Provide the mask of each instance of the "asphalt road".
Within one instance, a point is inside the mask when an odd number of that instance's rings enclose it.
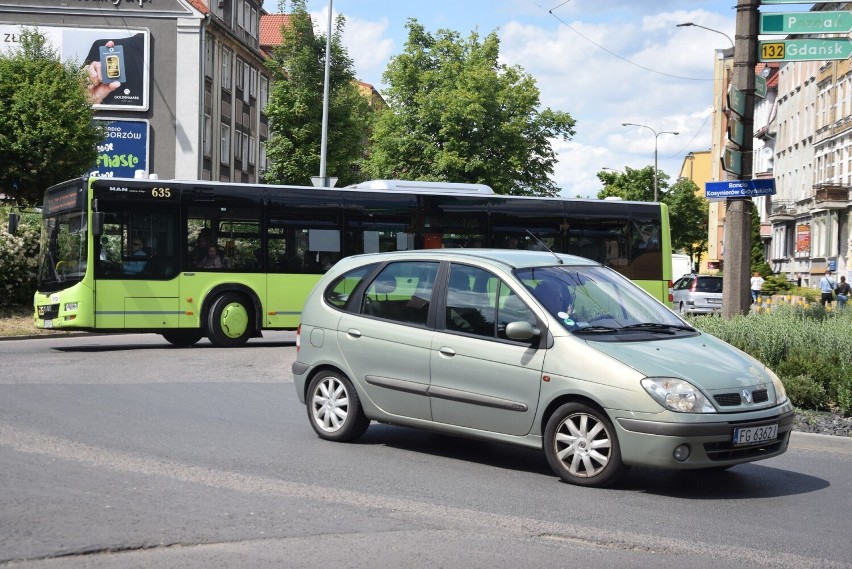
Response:
[[[447,437],[375,423],[357,444],[334,444],[316,438],[293,391],[289,368],[295,354],[293,333],[273,333],[240,349],[217,349],[204,342],[191,349],[172,348],[158,337],[141,335],[89,336],[0,341],[0,568],[105,567],[209,568],[222,567],[568,567],[852,567],[849,521],[852,508],[852,447],[834,437],[798,435],[787,455],[713,474],[633,469],[617,487],[601,490],[578,488],[558,482],[540,452]]]

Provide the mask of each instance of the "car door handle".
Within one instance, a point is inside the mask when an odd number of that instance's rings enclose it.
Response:
[[[347,332],[348,336],[355,338],[359,338],[363,335],[362,334],[359,330],[355,329],[348,329]]]
[[[452,356],[456,355],[456,351],[451,348],[447,347],[443,347],[439,349],[439,351],[442,355],[448,356]]]

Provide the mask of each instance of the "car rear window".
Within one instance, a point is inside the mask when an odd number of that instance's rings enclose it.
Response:
[[[695,288],[696,292],[715,293],[722,293],[723,279],[720,277],[699,277]]]

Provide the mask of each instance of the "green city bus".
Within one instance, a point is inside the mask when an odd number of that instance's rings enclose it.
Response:
[[[189,346],[206,336],[217,347],[239,346],[266,330],[292,330],[298,327],[302,305],[319,276],[341,257],[361,253],[435,247],[537,248],[580,255],[604,263],[636,282],[663,303],[670,302],[672,270],[668,211],[663,203],[499,196],[484,185],[389,181],[373,181],[342,188],[259,185],[197,181],[101,178],[80,178],[55,185],[45,192],[37,291],[34,297],[36,327],[97,332],[155,332],[174,345]]]

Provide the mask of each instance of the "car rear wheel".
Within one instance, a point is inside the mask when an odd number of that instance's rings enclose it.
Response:
[[[685,305],[682,301],[679,305],[679,313],[682,315],[686,315],[687,313],[685,306]]]
[[[622,463],[620,449],[613,425],[602,411],[580,403],[567,403],[558,408],[547,422],[544,440],[546,457],[551,467],[565,482],[581,486],[600,487],[612,484],[629,469]]]
[[[364,414],[361,406],[359,397],[350,381],[342,375],[329,371],[324,371],[316,375],[310,382],[307,395],[307,409],[311,425],[320,438],[333,441],[344,442],[352,441],[363,435],[369,425],[370,421]]]

